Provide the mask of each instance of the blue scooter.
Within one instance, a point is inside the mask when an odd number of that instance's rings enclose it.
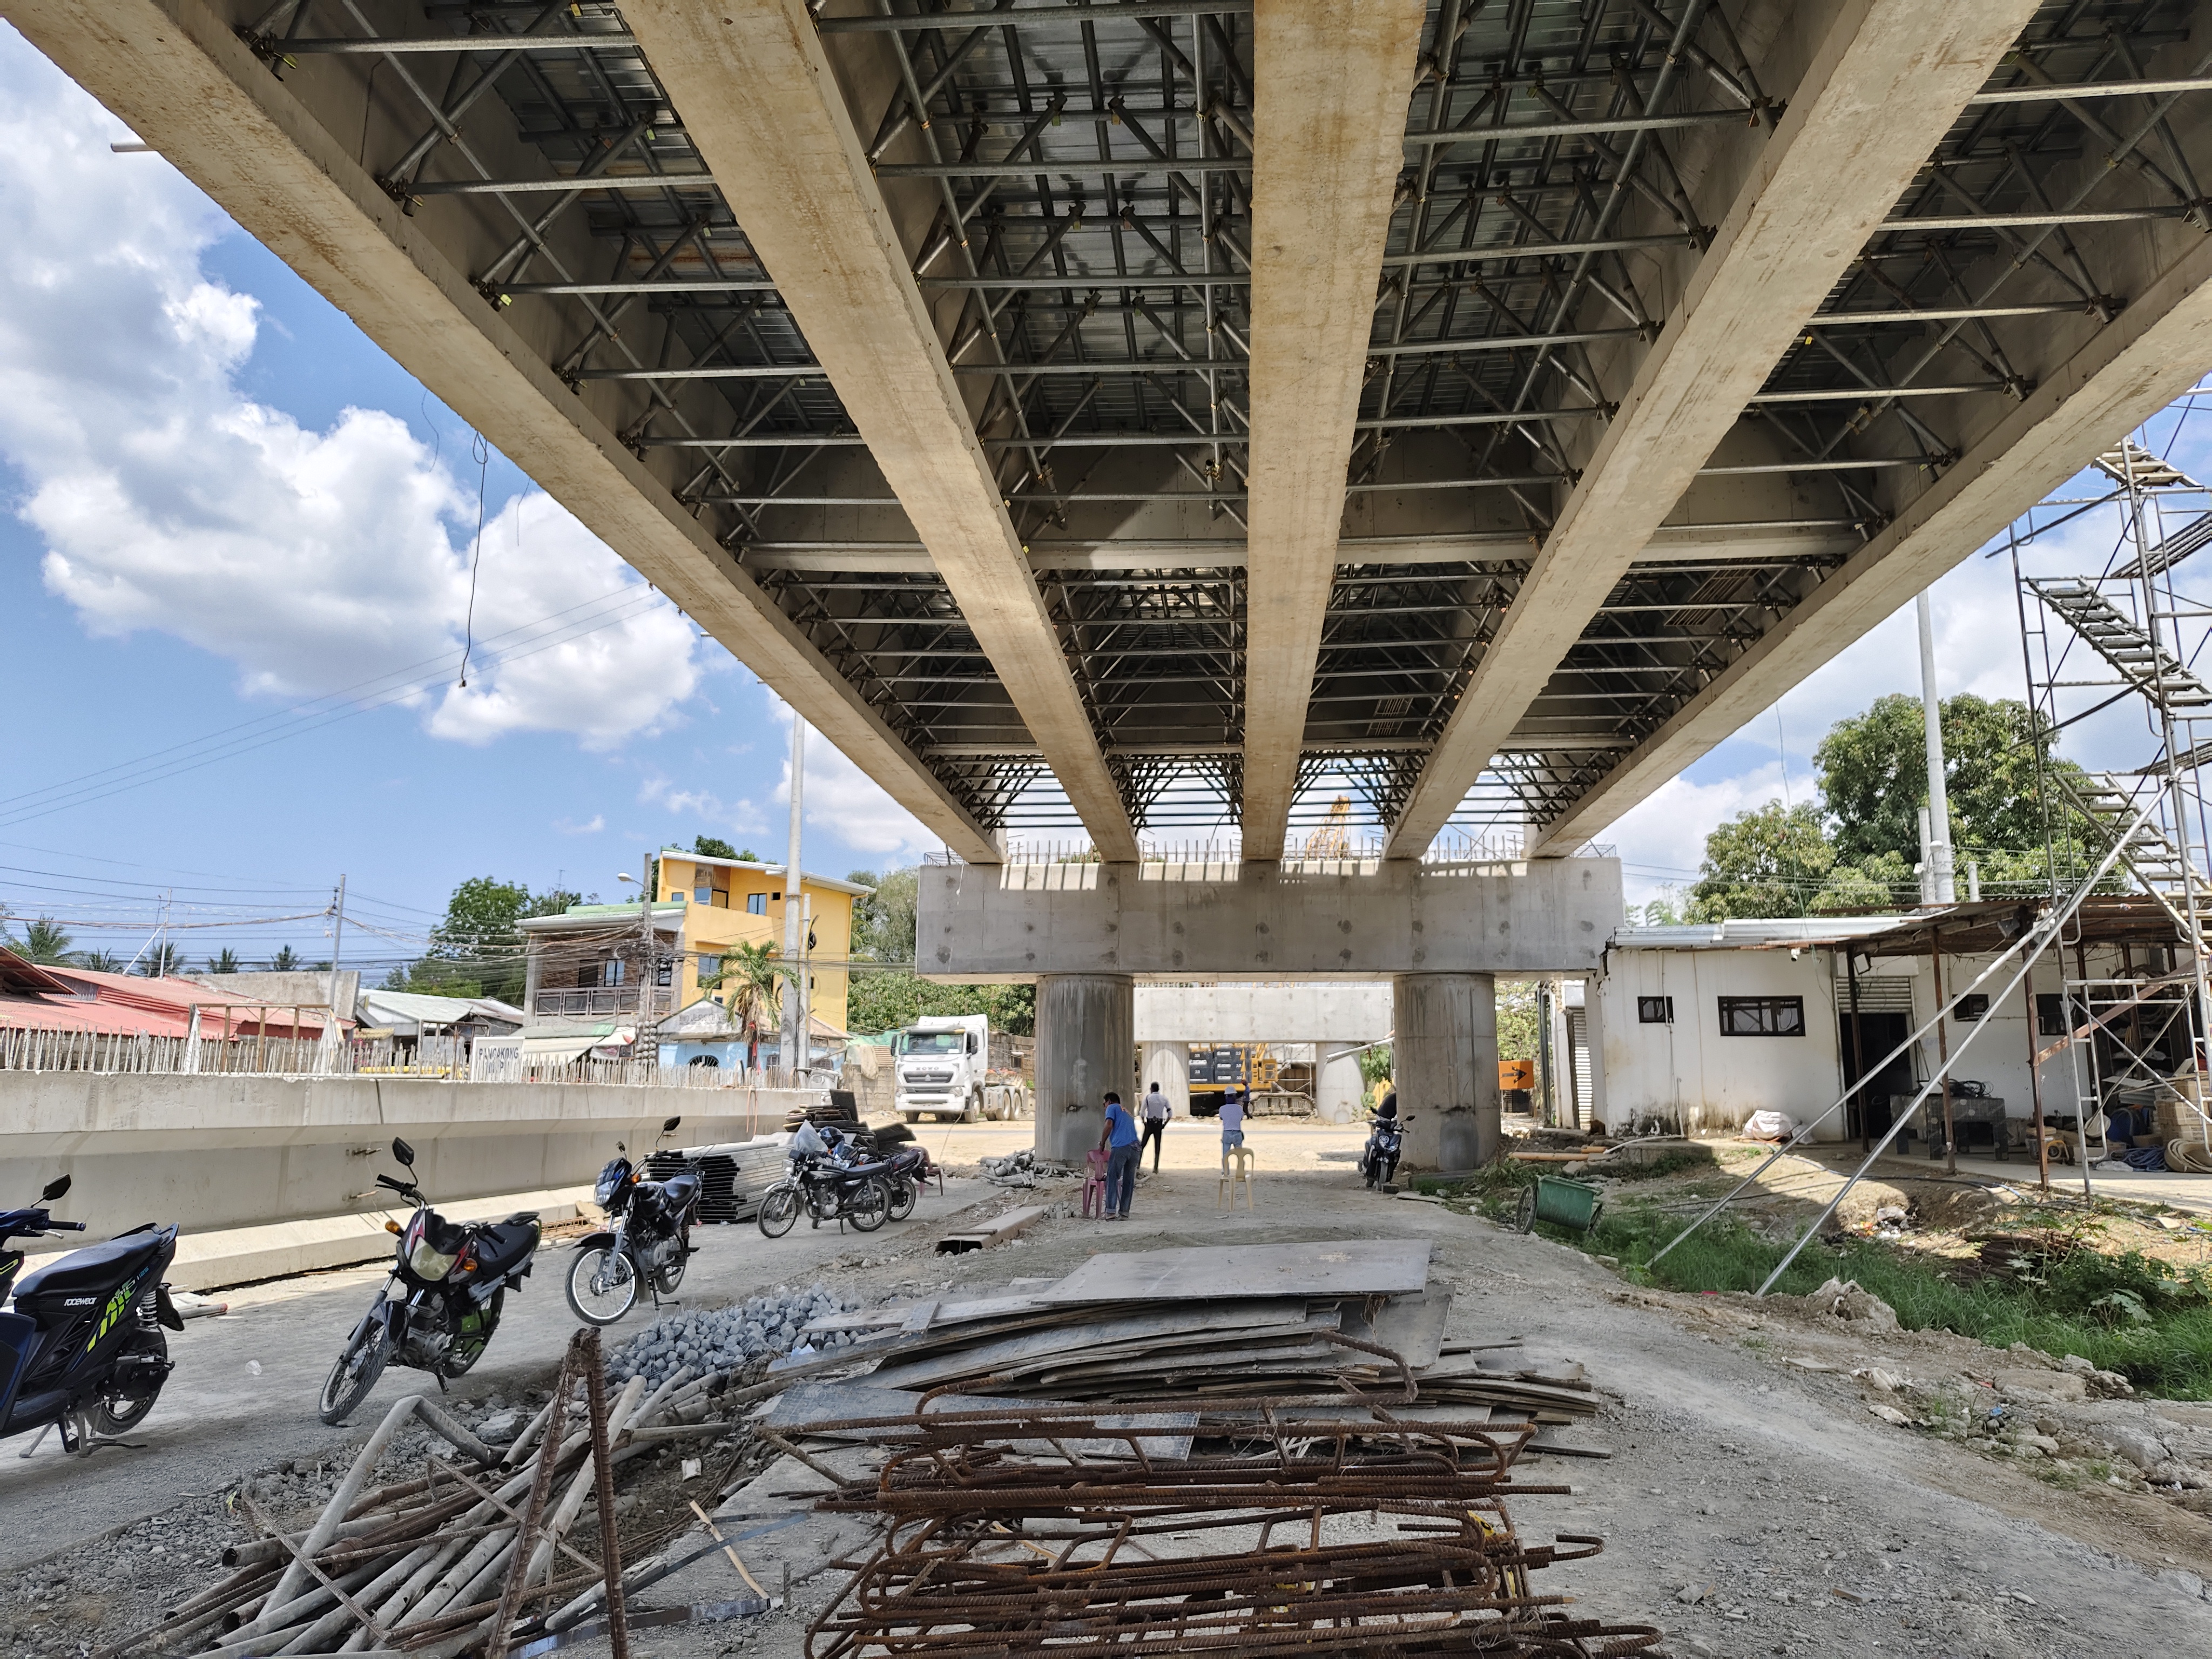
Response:
[[[126,1433],[149,1413],[173,1367],[161,1327],[181,1330],[184,1325],[160,1277],[175,1255],[177,1228],[148,1224],[102,1244],[85,1248],[17,1280],[25,1259],[21,1252],[0,1249],[0,1302],[13,1290],[13,1311],[0,1312],[0,1437],[59,1426],[64,1452],[88,1453],[97,1441]],[[0,1212],[0,1248],[14,1238],[86,1231],[83,1224],[54,1220],[47,1207],[67,1194],[71,1182],[66,1175],[46,1186],[36,1207]]]

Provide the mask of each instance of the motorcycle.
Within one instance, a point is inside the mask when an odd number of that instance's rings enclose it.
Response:
[[[763,1235],[775,1239],[788,1232],[804,1207],[817,1228],[824,1221],[851,1222],[857,1231],[867,1232],[879,1229],[889,1217],[892,1199],[890,1182],[884,1178],[886,1165],[880,1162],[839,1163],[825,1132],[803,1122],[790,1143],[790,1174],[770,1187],[761,1200],[757,1218]]]
[[[398,1237],[391,1276],[352,1334],[324,1384],[317,1414],[325,1425],[337,1425],[366,1398],[389,1363],[430,1372],[441,1388],[477,1364],[498,1327],[507,1292],[530,1274],[542,1231],[536,1212],[518,1212],[496,1224],[453,1224],[438,1215],[413,1179],[414,1151],[404,1139],[394,1139],[392,1155],[410,1173],[404,1182],[379,1173],[375,1182],[416,1206],[406,1225],[387,1219],[386,1228]]]
[[[612,1229],[592,1233],[578,1242],[566,1281],[567,1299],[574,1314],[586,1323],[604,1327],[617,1322],[635,1304],[641,1282],[651,1285],[655,1303],[679,1288],[693,1248],[689,1231],[696,1219],[702,1183],[698,1175],[687,1170],[662,1181],[642,1179],[626,1156],[619,1156],[603,1167],[595,1188],[596,1200],[613,1221]],[[660,1131],[664,1138],[680,1126],[681,1117],[670,1117]]]
[[[99,1439],[121,1436],[149,1414],[172,1369],[161,1327],[181,1331],[183,1323],[160,1276],[174,1256],[178,1229],[147,1224],[101,1244],[84,1248],[16,1280],[25,1259],[21,1252],[0,1249],[0,1301],[14,1288],[14,1311],[0,1313],[0,1437],[59,1426],[64,1452],[88,1454]],[[0,1212],[0,1247],[9,1239],[85,1231],[84,1224],[53,1220],[47,1207],[67,1194],[71,1182],[66,1175],[46,1187],[38,1206]]]
[[[1388,1189],[1400,1160],[1404,1129],[1413,1119],[1382,1116],[1370,1115],[1370,1134],[1361,1154],[1358,1167],[1369,1189],[1382,1188]]]
[[[869,1146],[862,1146],[860,1136],[825,1127],[819,1131],[838,1164],[848,1170],[874,1164],[889,1192],[888,1219],[903,1220],[912,1214],[923,1186],[936,1179],[942,1192],[942,1178],[924,1146],[911,1141],[884,1150],[878,1136],[869,1135]]]

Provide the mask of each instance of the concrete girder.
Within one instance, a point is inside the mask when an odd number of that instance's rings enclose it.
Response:
[[[1543,833],[1535,851],[1562,856],[1601,830],[1754,717],[1998,533],[2118,438],[2190,390],[2212,364],[2212,242],[2199,238],[2111,323],[2096,331],[1879,533]]]
[[[904,248],[851,117],[839,77],[802,0],[641,0],[623,10],[762,261],[864,438],[982,649],[1103,856],[1115,860],[1137,856],[1137,838],[1095,733]]]
[[[10,0],[4,14],[27,40],[224,208],[226,211],[759,676],[805,720],[963,858],[991,862],[1001,855],[988,834],[681,504],[469,284],[469,281],[216,13],[197,0]]]
[[[1387,845],[1392,858],[1418,857],[1439,832],[1544,686],[1598,606],[1680,500],[1799,330],[1885,218],[1954,120],[1996,68],[2035,11],[2034,0],[1989,0],[1933,9],[1910,0],[1856,0],[1842,9],[1803,74],[1784,115],[1647,355],[1454,712]]]
[[[1345,489],[1397,177],[1404,164],[1404,136],[1425,9],[1419,0],[1262,0],[1254,13],[1254,81],[1267,92],[1256,104],[1253,146],[1249,534],[1242,826],[1244,856],[1265,860],[1282,856],[1344,516]]]

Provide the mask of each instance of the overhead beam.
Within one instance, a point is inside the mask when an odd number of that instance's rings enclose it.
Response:
[[[500,318],[422,230],[203,0],[6,0],[5,15],[29,41],[173,164],[720,642],[964,860],[994,862],[1001,856],[992,838],[679,502]]]
[[[1308,708],[1338,553],[1349,462],[1424,21],[1422,0],[1261,0],[1254,13],[1254,117],[1249,539],[1243,848],[1248,860],[1282,857]]]
[[[2118,438],[2190,391],[2212,365],[2212,240],[2198,239],[2112,321],[2096,331],[1899,515],[1544,832],[1534,851],[1565,856],[1659,788],[1986,544]]]
[[[1678,501],[1788,346],[1896,203],[1944,133],[1994,70],[2036,9],[2034,0],[1991,0],[1934,7],[1917,0],[1857,0],[1841,8],[1763,151],[1636,376],[1470,682],[1386,847],[1389,857],[1419,857],[1443,827],[1558,667],[1569,646]]]
[[[1013,703],[1103,858],[1118,861],[1138,856],[1137,836],[1109,770],[1048,611],[851,118],[837,77],[803,0],[638,0],[623,11],[751,244],[867,445]]]

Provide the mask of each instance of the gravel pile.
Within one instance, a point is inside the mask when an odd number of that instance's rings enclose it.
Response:
[[[833,1314],[857,1310],[858,1303],[842,1299],[818,1283],[805,1291],[777,1291],[725,1309],[685,1312],[667,1316],[615,1351],[609,1359],[609,1375],[618,1382],[641,1375],[655,1388],[684,1365],[699,1373],[736,1370],[757,1358],[786,1355],[801,1345],[800,1328]],[[815,1345],[826,1350],[847,1346],[854,1340],[848,1333],[832,1333]]]

